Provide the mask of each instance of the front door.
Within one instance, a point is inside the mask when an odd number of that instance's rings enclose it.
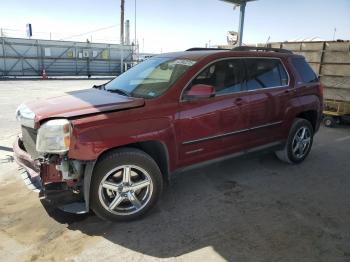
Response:
[[[216,93],[214,97],[192,101],[181,100],[180,105],[180,111],[176,123],[177,135],[178,133],[179,164],[185,166],[222,156],[232,151],[237,151],[245,141],[248,132],[242,132],[248,128],[248,104],[246,92],[242,92],[242,62],[238,59],[224,59],[211,64],[200,73],[189,85],[187,91],[195,84],[204,84],[214,86]]]

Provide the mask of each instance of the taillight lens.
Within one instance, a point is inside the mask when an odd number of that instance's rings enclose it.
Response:
[[[322,83],[319,83],[318,87],[320,95],[322,96],[320,97],[323,97],[324,91],[324,87]]]

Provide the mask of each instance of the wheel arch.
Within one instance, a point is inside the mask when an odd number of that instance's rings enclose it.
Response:
[[[161,172],[165,181],[168,181],[170,178],[170,172],[169,153],[166,144],[160,141],[156,140],[150,140],[148,141],[144,141],[127,144],[108,149],[104,151],[100,154],[96,160],[97,163],[104,155],[105,155],[112,151],[114,151],[123,148],[135,148],[140,150],[151,156],[157,164],[160,169]]]
[[[309,121],[311,124],[314,130],[314,133],[317,129],[318,119],[318,117],[319,119],[317,110],[309,110],[301,112],[295,116],[297,117],[295,118],[301,118]]]
[[[90,208],[91,181],[96,164],[102,157],[111,152],[123,148],[135,148],[141,150],[151,156],[157,164],[160,169],[164,182],[169,183],[170,181],[169,155],[167,147],[164,142],[153,140],[145,141],[129,144],[122,145],[117,147],[111,148],[101,153],[95,161],[89,161],[85,167],[84,180],[84,197],[86,209],[89,212]]]

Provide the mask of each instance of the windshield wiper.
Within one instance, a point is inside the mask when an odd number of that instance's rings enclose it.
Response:
[[[93,88],[103,90],[105,90],[105,85],[107,84],[102,84],[100,85],[93,85]]]
[[[105,90],[112,93],[116,93],[120,94],[124,96],[131,97],[131,94],[128,92],[124,90],[120,89],[103,89]]]
[[[116,93],[120,94],[124,96],[131,97],[131,94],[128,92],[124,90],[120,89],[106,89],[105,86],[107,84],[103,84],[101,85],[94,85],[93,88],[94,88],[107,91],[112,93]]]

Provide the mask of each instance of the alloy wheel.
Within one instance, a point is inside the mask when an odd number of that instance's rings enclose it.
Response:
[[[131,165],[123,165],[113,169],[104,176],[100,183],[98,191],[99,200],[104,208],[109,212],[119,215],[130,215],[141,211],[147,204],[151,198],[153,191],[153,183],[149,174],[143,169],[137,166]]]
[[[292,152],[294,156],[295,157],[299,159],[300,159],[306,155],[310,146],[311,142],[311,132],[309,128],[305,126],[300,127],[298,130],[295,134],[292,144]]]

